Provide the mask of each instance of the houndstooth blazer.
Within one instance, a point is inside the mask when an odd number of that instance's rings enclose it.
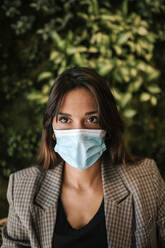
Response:
[[[116,166],[112,166],[107,162],[102,162],[101,167],[102,178],[104,194],[104,209],[105,213],[108,248],[146,248],[165,247],[165,184],[154,161],[149,159],[146,159],[134,165],[126,166],[120,165]],[[56,218],[57,205],[61,187],[63,169],[64,165],[61,162],[57,167],[46,172],[41,172],[37,166],[22,170],[11,175],[10,177],[7,195],[9,203],[9,208],[8,221],[3,229],[3,243],[2,248],[27,247],[40,248],[51,248],[53,234]],[[158,245],[159,237],[162,245]]]

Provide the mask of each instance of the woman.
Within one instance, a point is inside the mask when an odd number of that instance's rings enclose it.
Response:
[[[99,247],[103,248],[156,247],[165,247],[165,184],[154,161],[149,159],[144,159],[140,161],[133,161],[125,151],[123,139],[123,124],[118,113],[115,101],[108,87],[104,81],[94,70],[85,68],[73,68],[66,70],[58,76],[52,88],[44,116],[42,140],[38,160],[38,165],[15,173],[10,176],[8,191],[9,210],[8,221],[3,230],[3,248],[10,247],[31,247],[36,248],[41,247],[48,248],[52,247],[59,248],[78,248]]]

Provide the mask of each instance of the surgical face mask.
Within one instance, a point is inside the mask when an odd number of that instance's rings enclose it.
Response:
[[[56,144],[54,148],[55,152],[57,152],[63,159],[66,162],[71,166],[77,169],[82,170],[88,168],[94,164],[101,156],[106,149],[105,143],[104,142],[104,138],[106,133],[104,130],[92,129],[81,129],[61,130],[57,130],[53,129],[56,139]]]

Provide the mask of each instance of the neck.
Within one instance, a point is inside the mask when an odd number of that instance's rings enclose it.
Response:
[[[92,166],[84,170],[79,170],[70,166],[69,164],[65,163],[64,172],[64,176],[63,181],[64,185],[71,187],[78,190],[80,189],[84,190],[87,189],[100,185],[101,181],[101,159],[97,160]]]

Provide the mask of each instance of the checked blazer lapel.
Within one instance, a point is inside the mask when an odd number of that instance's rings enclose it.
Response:
[[[41,184],[41,187],[36,197],[33,211],[33,216],[34,220],[33,221],[35,226],[36,234],[38,238],[41,247],[51,248],[52,246],[52,240],[56,219],[57,208],[58,200],[60,193],[62,180],[63,168],[63,163],[61,163],[55,168],[47,171],[43,180]]]
[[[104,161],[101,166],[104,195],[104,207],[106,224],[108,247],[115,248],[127,247],[127,248],[131,247],[132,234],[133,222],[133,199],[132,195],[128,190],[123,182],[119,172],[119,165],[113,166],[111,164]]]

